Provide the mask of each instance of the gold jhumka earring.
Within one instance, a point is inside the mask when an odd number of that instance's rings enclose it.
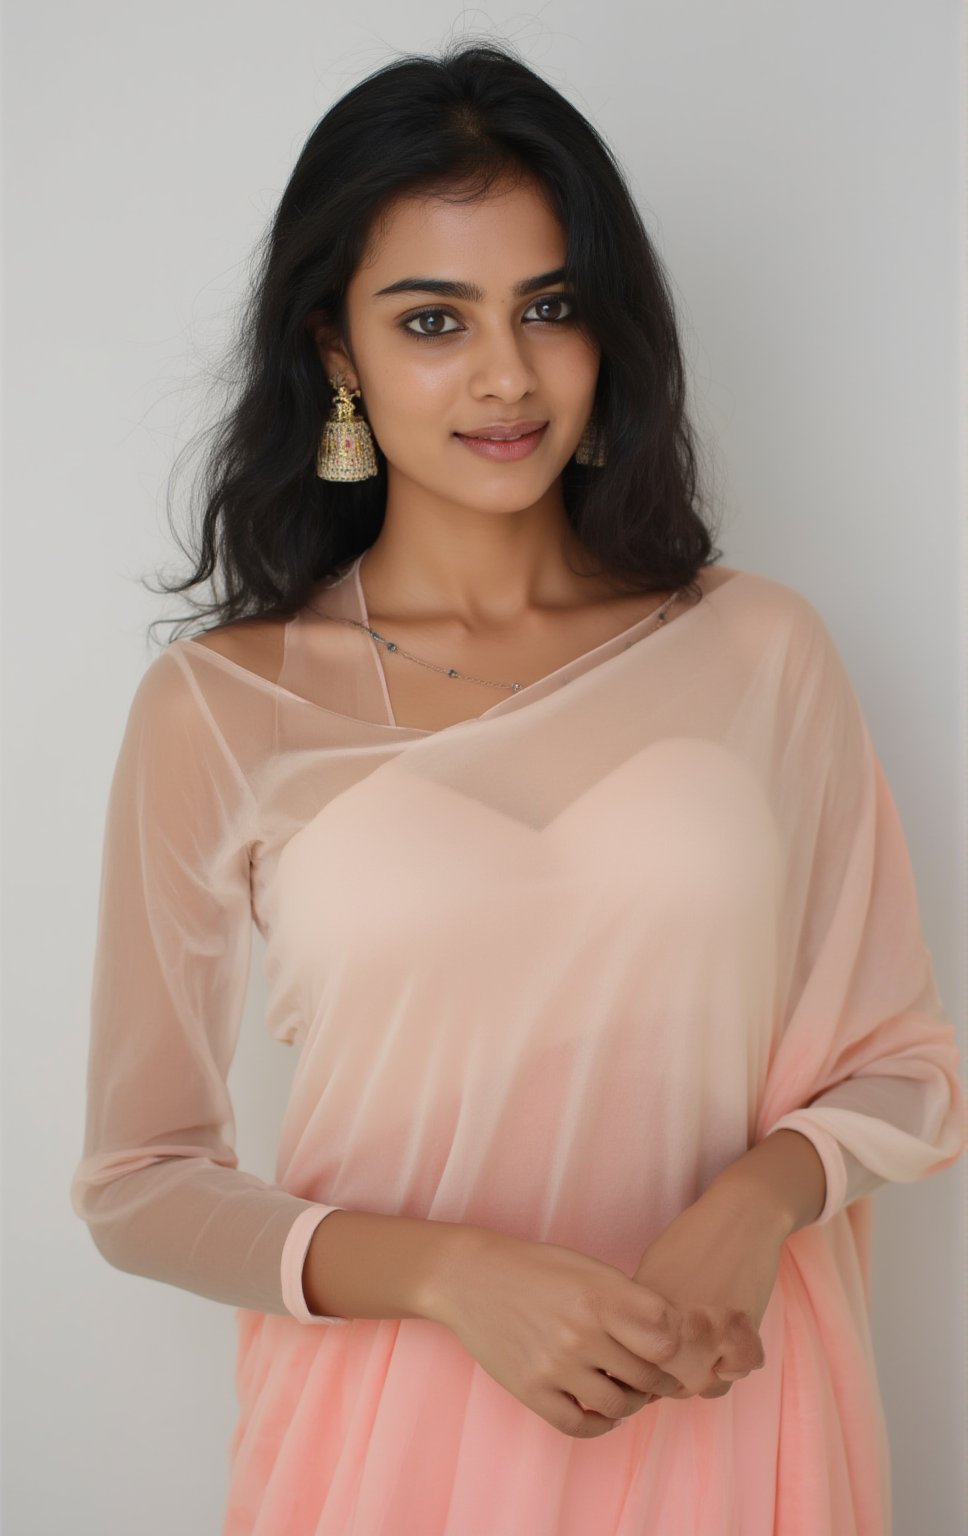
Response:
[[[358,481],[377,475],[378,469],[371,430],[365,419],[356,415],[352,397],[360,397],[360,389],[349,391],[342,380],[330,378],[329,382],[334,389],[333,408],[324,425],[317,450],[316,473],[319,478],[331,481]]]
[[[597,425],[593,416],[587,424],[580,440],[575,450],[575,461],[580,464],[602,467],[606,461],[604,446],[600,440]]]

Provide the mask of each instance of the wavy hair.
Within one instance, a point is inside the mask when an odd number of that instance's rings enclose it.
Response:
[[[205,435],[211,441],[192,498],[201,508],[188,576],[160,587],[176,594],[211,580],[212,602],[191,599],[195,612],[219,625],[244,618],[293,615],[310,599],[312,586],[373,544],[383,522],[387,489],[386,459],[375,443],[379,474],[361,482],[327,482],[316,477],[314,456],[333,395],[312,336],[311,322],[322,320],[345,342],[344,295],[382,213],[401,195],[426,193],[463,200],[485,196],[497,178],[536,177],[546,190],[566,236],[565,270],[583,325],[602,350],[592,418],[607,453],[603,468],[568,461],[561,474],[565,517],[594,564],[624,590],[648,592],[690,586],[698,597],[697,571],[721,557],[702,512],[695,440],[686,412],[686,383],[671,290],[621,169],[600,134],[570,102],[504,45],[485,41],[449,45],[438,55],[406,55],[376,70],[343,95],[318,122],[304,144],[263,240],[226,363],[231,403]]]

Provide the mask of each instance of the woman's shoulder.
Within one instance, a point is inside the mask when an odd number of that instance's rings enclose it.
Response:
[[[177,735],[184,739],[228,734],[228,727],[252,709],[253,685],[274,684],[283,664],[284,626],[278,620],[242,620],[168,640],[146,665],[136,686],[130,705],[131,714],[154,735]]]
[[[285,642],[286,619],[280,618],[245,618],[206,630],[177,643],[200,646],[269,681],[275,681],[281,671]]]
[[[712,597],[720,627],[732,653],[757,670],[767,667],[783,678],[784,691],[793,696],[808,688],[822,694],[843,685],[845,667],[834,635],[817,602],[791,582],[753,570],[717,565],[700,572],[701,584],[716,574],[704,594]]]
[[[760,619],[786,623],[805,635],[811,632],[826,631],[825,622],[817,606],[801,589],[778,577],[753,570],[716,563],[703,568],[698,579],[705,595],[735,580],[733,592],[738,601],[734,609],[740,613],[748,612]]]

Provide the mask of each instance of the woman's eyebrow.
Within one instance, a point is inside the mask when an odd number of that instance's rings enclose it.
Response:
[[[450,297],[472,302],[482,301],[485,296],[484,290],[472,283],[425,277],[406,277],[376,291],[372,297],[393,295],[405,292],[421,292],[443,297]],[[513,287],[512,292],[515,297],[524,297],[541,287],[565,280],[565,267],[560,267],[551,271],[519,281]]]

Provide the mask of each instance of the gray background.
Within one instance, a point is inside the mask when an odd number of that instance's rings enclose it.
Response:
[[[958,0],[648,0],[640,7],[554,2],[530,11],[367,0],[366,6],[171,0],[162,8],[99,0],[79,5],[8,0],[3,18],[4,640],[6,718],[3,1331],[3,1528],[8,1536],[207,1536],[220,1528],[234,1413],[234,1314],[218,1303],[110,1269],[69,1207],[68,1188],[82,1139],[87,1020],[102,822],[109,777],[131,695],[149,659],[146,622],[176,608],[139,587],[141,574],[181,568],[165,520],[165,482],[175,454],[207,414],[206,389],[255,245],[314,122],[354,82],[401,50],[433,49],[453,34],[506,37],[603,131],[620,156],[673,282],[709,485],[723,516],[723,561],[792,582],[822,610],[853,677],[905,825],[942,998],[961,1028],[966,1004],[965,17]],[[966,1160],[941,1175],[877,1193],[873,1326],[893,1448],[897,1536],[954,1536],[965,1528]],[[246,1022],[232,1074],[241,1164],[269,1179],[293,1057],[262,1033],[259,942]]]

